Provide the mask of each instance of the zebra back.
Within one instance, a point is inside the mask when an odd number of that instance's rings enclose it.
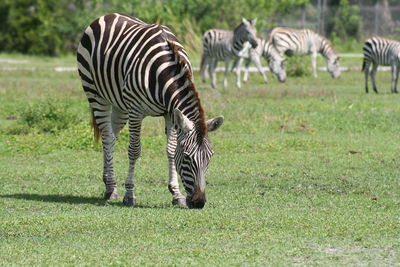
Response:
[[[204,114],[192,78],[192,68],[186,52],[173,33],[166,26],[154,24],[147,24],[138,19],[116,13],[101,17],[93,22],[86,30],[79,45],[77,56],[79,73],[83,82],[83,88],[90,101],[95,101],[96,97],[101,97],[122,110],[134,109],[138,116],[158,116],[168,113],[172,114],[173,110],[177,108],[186,112],[190,120],[198,122],[201,133],[206,133]]]
[[[363,66],[362,70],[364,70],[366,64],[372,63],[380,65],[387,65],[398,64],[400,59],[400,42],[376,36],[366,40],[363,47],[363,51],[364,57],[363,62]]]
[[[276,50],[285,52],[289,50],[295,53],[306,54],[311,52],[315,49],[316,51],[321,53],[325,58],[329,59],[335,56],[338,57],[336,52],[331,44],[329,40],[322,36],[309,29],[295,29],[289,28],[277,27],[271,32],[269,42],[273,44],[277,49]]]
[[[250,42],[253,47],[257,46],[256,30],[255,27],[256,19],[249,21],[245,19],[242,19],[242,23],[237,26],[233,31],[228,30],[214,29],[207,30],[203,35],[203,56],[206,56],[214,58],[218,60],[222,60],[226,58],[239,56],[241,51],[243,50],[243,47],[246,42]]]
[[[320,53],[327,61],[327,69],[333,78],[338,78],[340,75],[339,56],[334,49],[329,40],[309,29],[297,29],[278,27],[272,30],[270,37],[270,41],[279,53],[290,55],[294,53],[303,54],[311,54],[316,55],[316,53]],[[313,60],[315,77],[316,75],[316,68],[315,57]]]

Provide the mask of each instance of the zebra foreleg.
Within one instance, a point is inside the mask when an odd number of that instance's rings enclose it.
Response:
[[[186,207],[186,199],[184,195],[180,192],[179,187],[178,176],[175,165],[175,151],[177,143],[176,138],[177,140],[177,135],[169,116],[165,116],[166,129],[167,139],[167,146],[166,150],[169,164],[169,177],[168,188],[171,193],[173,197],[172,204],[179,206]]]
[[[123,204],[127,206],[132,206],[136,204],[136,198],[134,194],[134,170],[136,161],[139,157],[141,152],[140,136],[140,132],[141,128],[142,119],[140,116],[139,118],[130,113],[129,116],[129,123],[130,141],[128,149],[129,165],[128,175],[125,181],[125,186],[126,192],[123,200]]]
[[[311,55],[311,62],[313,71],[313,75],[316,79],[318,77],[317,72],[317,63],[316,65],[317,53],[315,52],[314,51]]]
[[[376,84],[376,75],[378,67],[378,64],[373,63],[373,66],[371,72],[371,78],[374,92],[377,93],[378,93],[377,87]]]
[[[266,75],[261,64],[260,57],[256,55],[255,54],[252,58],[253,62],[254,62],[257,69],[262,76],[265,83],[268,83],[268,80]],[[250,59],[246,65],[246,70],[245,74],[248,73],[248,68],[250,63]],[[272,70],[271,71],[272,73]]]
[[[227,82],[229,71],[229,65],[230,61],[229,59],[225,59],[225,64],[224,79],[224,89],[227,89],[228,81]]]
[[[391,92],[394,93],[398,93],[397,88],[397,84],[399,72],[399,67],[396,65],[392,65],[392,79]]]
[[[113,155],[115,142],[116,138],[115,137],[112,129],[111,118],[111,106],[102,99],[98,97],[95,101],[91,102],[92,109],[94,110],[94,116],[97,126],[100,130],[101,134],[103,149],[103,181],[106,186],[106,192],[104,193],[104,197],[106,200],[113,199],[117,199],[118,197],[113,171]]]
[[[248,58],[247,60],[246,58],[245,65],[244,73],[243,78],[243,82],[246,83],[248,81],[249,69],[251,62],[251,58]]]
[[[243,60],[243,59],[241,56],[240,58],[237,64],[236,63],[236,68],[235,72],[236,76],[236,84],[237,88],[241,88],[241,67]]]

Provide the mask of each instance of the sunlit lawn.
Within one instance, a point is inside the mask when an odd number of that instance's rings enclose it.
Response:
[[[232,74],[228,91],[222,89],[221,73],[218,93],[200,82],[199,74],[195,73],[197,87],[208,117],[224,114],[225,122],[218,132],[210,134],[215,152],[207,177],[207,203],[203,211],[173,208],[167,186],[167,167],[163,121],[159,118],[147,118],[143,127],[142,154],[136,169],[136,184],[137,207],[126,208],[118,201],[107,202],[101,199],[104,188],[101,178],[102,154],[99,146],[92,143],[87,102],[75,72],[57,72],[52,69],[58,66],[75,66],[73,57],[50,59],[31,58],[17,66],[32,67],[36,70],[0,71],[0,266],[58,265],[175,265],[230,266],[255,265],[259,266],[318,265],[397,266],[400,261],[400,140],[400,96],[390,94],[390,72],[378,72],[378,84],[381,94],[365,94],[363,76],[360,72],[345,72],[340,79],[334,80],[321,71],[319,77],[289,78],[285,84],[280,84],[268,74],[271,84],[265,85],[258,74],[253,74],[241,90],[235,88]],[[58,111],[67,113],[76,120],[64,129],[46,135],[35,129],[22,130],[21,114],[31,105],[31,112],[40,112],[34,109],[53,102]],[[123,183],[127,170],[127,132],[125,128],[116,148],[115,169],[119,193],[123,194]],[[361,59],[343,59],[343,65],[361,65]],[[9,63],[0,63],[1,67],[16,65]]]

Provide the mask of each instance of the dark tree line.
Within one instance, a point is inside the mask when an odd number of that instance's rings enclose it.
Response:
[[[265,31],[273,26],[268,18],[291,12],[293,8],[303,7],[311,4],[316,5],[318,1],[325,5],[333,8],[325,27],[328,36],[332,32],[337,32],[340,38],[358,35],[360,20],[358,13],[357,3],[370,1],[372,5],[378,1],[388,4],[388,0],[368,0],[364,1],[338,0],[1,0],[0,5],[0,52],[16,52],[32,54],[53,55],[74,52],[82,31],[92,20],[106,13],[117,12],[135,16],[149,23],[160,23],[170,26],[181,41],[191,49],[198,49],[202,32],[210,28],[232,28],[239,23],[242,17],[253,18],[258,17],[257,27],[261,31]]]

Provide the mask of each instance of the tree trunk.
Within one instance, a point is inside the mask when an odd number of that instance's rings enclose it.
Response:
[[[383,35],[392,33],[394,28],[394,22],[393,22],[391,14],[388,0],[378,0],[377,4],[375,9],[377,13],[377,20],[376,22],[378,27],[379,35]]]

